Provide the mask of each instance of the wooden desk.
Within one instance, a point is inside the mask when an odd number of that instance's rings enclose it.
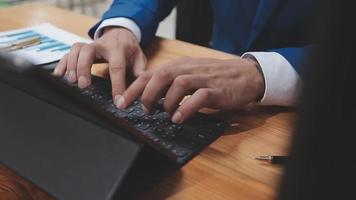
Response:
[[[264,154],[286,154],[291,133],[294,114],[288,109],[273,107],[258,107],[235,112],[231,120],[236,126],[215,142],[173,176],[167,177],[152,190],[145,195],[145,199],[219,199],[223,200],[234,199],[262,200],[274,198],[278,187],[279,179],[282,173],[282,167],[262,163],[252,159],[256,156]],[[80,15],[56,8],[39,5],[26,5],[0,10],[0,31],[33,25],[44,22],[49,22],[76,34],[87,37],[87,31],[98,19]],[[158,39],[146,51],[149,59],[148,66],[153,67],[158,64],[167,62],[181,56],[204,57],[227,59],[235,56],[179,41]],[[10,190],[1,191],[2,185],[12,182],[16,191],[26,191],[36,199],[46,199],[38,190],[21,179],[0,166],[0,197],[14,191]],[[105,66],[96,66],[92,72],[101,75],[105,72]]]

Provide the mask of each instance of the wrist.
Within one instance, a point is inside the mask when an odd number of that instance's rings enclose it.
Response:
[[[254,100],[257,102],[258,102],[263,98],[265,91],[265,81],[261,67],[257,60],[253,57],[247,57],[242,59],[248,61],[253,68],[256,69],[256,73],[252,73],[254,74],[253,80],[256,96]]]
[[[104,27],[103,30],[103,34],[104,34],[111,31],[112,30],[122,29],[124,27],[116,26],[107,26],[109,27]]]
[[[118,26],[110,26],[103,28],[103,32],[102,32],[104,36],[107,32],[108,33],[112,31],[115,31],[124,32],[131,35],[132,36],[137,40],[137,39],[134,33],[130,30],[124,27]]]

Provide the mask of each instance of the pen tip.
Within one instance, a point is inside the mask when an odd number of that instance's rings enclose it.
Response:
[[[268,161],[272,160],[272,156],[268,155],[264,155],[262,156],[258,156],[254,158],[257,160]]]

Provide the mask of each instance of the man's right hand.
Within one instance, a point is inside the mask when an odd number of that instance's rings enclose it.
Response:
[[[78,86],[81,88],[87,88],[91,83],[91,68],[94,62],[98,60],[103,60],[108,61],[110,77],[112,85],[112,94],[115,104],[120,104],[121,96],[126,89],[125,80],[127,67],[136,76],[140,75],[145,70],[146,58],[134,34],[130,31],[124,28],[110,27],[109,28],[105,28],[103,36],[96,40],[91,44],[77,43],[73,45],[71,51],[62,58],[54,70],[53,74],[57,76],[62,76],[66,75],[68,80],[73,83],[78,82]]]

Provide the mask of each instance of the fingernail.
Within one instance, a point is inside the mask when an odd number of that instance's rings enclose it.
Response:
[[[85,76],[80,76],[78,80],[78,84],[79,88],[85,88],[89,85],[88,80]]]
[[[149,114],[149,110],[142,104],[142,109],[145,114]]]
[[[115,105],[116,103],[117,108],[122,109],[123,109],[123,105],[125,101],[124,97],[121,95],[116,95],[114,99],[115,101]]]
[[[173,116],[172,118],[172,122],[178,124],[182,123],[183,120],[182,115],[180,111],[176,111]]]
[[[76,72],[74,70],[70,70],[68,76],[69,81],[72,82],[76,82]]]

